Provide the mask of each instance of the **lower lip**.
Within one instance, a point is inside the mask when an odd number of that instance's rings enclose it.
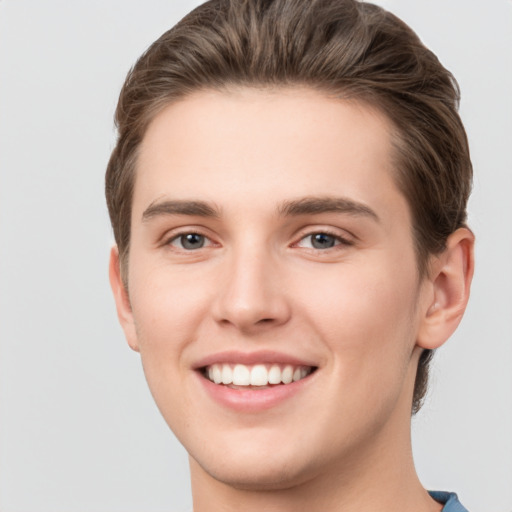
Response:
[[[216,402],[223,406],[239,412],[257,412],[270,409],[290,399],[302,390],[311,380],[312,374],[300,380],[284,385],[278,385],[259,390],[254,388],[242,389],[234,389],[224,385],[213,383],[198,372],[197,375],[209,396]]]

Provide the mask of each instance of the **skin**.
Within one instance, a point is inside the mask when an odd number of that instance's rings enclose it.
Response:
[[[438,348],[458,325],[467,302],[473,267],[473,236],[464,228],[450,236],[445,253],[432,259],[429,276],[420,280],[415,256],[409,207],[393,180],[391,126],[385,116],[363,104],[332,99],[309,89],[235,90],[226,92],[200,91],[164,109],[151,123],[141,146],[133,199],[132,230],[127,277],[129,292],[123,286],[116,247],[112,250],[110,276],[119,318],[131,348],[140,352],[148,384],[163,417],[189,452],[195,512],[241,510],[326,510],[433,511],[442,508],[425,492],[416,475],[411,454],[410,413],[417,361],[423,348]],[[266,350],[294,357],[317,368],[294,395],[265,410],[238,411],[217,402],[206,391],[196,367],[200,359],[226,351],[247,354]],[[205,236],[203,248],[186,249],[179,236],[193,232]],[[327,233],[335,244],[329,248],[315,248],[311,234]],[[314,199],[319,211],[298,206]]]

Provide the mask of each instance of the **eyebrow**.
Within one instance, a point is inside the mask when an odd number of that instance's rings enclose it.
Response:
[[[205,217],[216,218],[220,217],[220,212],[215,206],[205,201],[193,200],[165,200],[161,201],[154,201],[146,208],[142,215],[142,221],[147,221],[155,217],[165,215],[183,215]]]
[[[333,212],[336,213],[342,213],[357,216],[368,217],[378,222],[381,221],[375,211],[365,204],[353,200],[348,198],[340,197],[330,197],[332,196],[320,197],[312,196],[284,202],[278,209],[280,215],[285,216],[291,216],[308,215]]]
[[[323,197],[312,196],[283,202],[277,209],[279,215],[285,217],[326,213],[342,213],[357,216],[369,217],[376,221],[380,220],[376,212],[363,203],[357,202],[348,198],[327,196]],[[167,215],[178,215],[195,216],[211,218],[220,218],[220,211],[216,206],[211,203],[199,200],[157,200],[150,204],[145,210],[142,215],[143,222],[158,216]]]

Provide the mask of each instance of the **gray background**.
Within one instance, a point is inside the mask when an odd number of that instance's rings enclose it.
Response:
[[[112,239],[102,192],[104,170],[114,139],[112,117],[117,96],[126,72],[137,56],[157,37],[199,2],[182,0],[79,0],[0,0],[0,511],[5,512],[150,512],[191,510],[186,454],[168,430],[146,388],[138,356],[129,350],[118,327],[107,278],[107,258]],[[471,512],[512,512],[512,151],[512,3],[508,0],[388,0],[381,3],[407,21],[459,79],[463,95],[461,112],[469,135],[476,174],[474,193],[470,205],[470,222],[477,236],[477,268],[469,310],[458,332],[437,355],[429,400],[413,424],[418,473],[428,488],[456,490]]]

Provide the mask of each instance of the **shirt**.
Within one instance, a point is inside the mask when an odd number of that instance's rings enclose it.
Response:
[[[442,512],[468,512],[466,508],[462,505],[458,499],[457,494],[453,493],[441,491],[429,491],[429,493],[433,499],[444,505]]]

